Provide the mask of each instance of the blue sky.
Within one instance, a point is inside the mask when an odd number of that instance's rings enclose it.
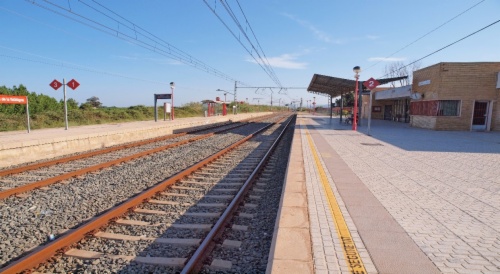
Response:
[[[333,1],[321,0],[300,1],[296,0],[254,0],[226,1],[245,33],[238,29],[219,0],[79,0],[0,0],[0,86],[24,85],[32,92],[43,93],[62,100],[63,89],[55,91],[48,85],[52,80],[75,79],[82,85],[76,90],[67,89],[67,97],[82,103],[92,96],[98,96],[103,105],[123,107],[138,105],[153,106],[153,93],[170,93],[169,82],[175,82],[175,106],[225,96],[218,89],[234,92],[234,80],[238,80],[237,99],[257,103],[270,104],[271,93],[275,105],[297,100],[311,100],[314,95],[305,91],[314,73],[354,79],[352,68],[357,65],[362,68],[360,80],[384,76],[384,67],[392,61],[410,63],[500,19],[500,0],[422,0],[418,1],[384,0]],[[459,62],[500,61],[500,22],[460,42],[421,61],[421,68],[440,62]],[[172,58],[172,47],[182,51],[184,62]],[[266,58],[264,69],[256,62],[256,51]],[[316,96],[317,105],[327,104],[327,97]],[[199,69],[192,65],[194,59],[207,69]],[[296,87],[304,89],[279,90],[279,83],[283,87]],[[272,89],[241,88],[248,87],[277,87]],[[474,8],[449,21],[476,4]],[[227,94],[228,101],[233,99],[233,95]],[[221,18],[234,35],[226,27],[217,16]],[[251,44],[245,38],[245,34],[250,38]]]

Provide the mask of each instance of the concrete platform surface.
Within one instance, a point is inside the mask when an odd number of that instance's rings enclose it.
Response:
[[[282,235],[277,225],[272,249],[277,255],[271,254],[268,273],[294,273],[293,269],[310,269],[315,273],[500,273],[500,132],[475,132],[435,131],[413,128],[404,123],[376,120],[371,122],[370,137],[367,133],[367,120],[362,120],[357,132],[352,130],[350,125],[343,124],[336,118],[299,114],[283,200],[296,195],[295,190],[304,188],[307,194],[307,213],[304,217],[298,207],[295,214],[300,222],[288,220],[286,224],[295,224],[298,229],[303,227],[303,219],[307,220],[310,242],[308,246]],[[345,255],[345,241],[338,238],[338,219],[331,205],[332,196],[337,203],[358,252],[357,256],[364,264],[364,272],[357,272],[351,268],[350,257]],[[283,256],[284,252],[301,249],[304,255],[310,254],[309,258],[294,259],[290,256],[288,263]],[[281,218],[294,216],[283,208],[280,213]],[[333,192],[330,198],[326,190]],[[293,189],[290,196],[287,189]],[[289,230],[290,225],[282,225]]]

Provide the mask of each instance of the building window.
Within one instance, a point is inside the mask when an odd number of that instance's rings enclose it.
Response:
[[[418,101],[410,103],[410,115],[433,116],[460,116],[460,100],[429,100],[427,101]]]
[[[439,103],[438,111],[438,115],[436,116],[459,116],[460,112],[460,101],[458,100],[440,100]]]

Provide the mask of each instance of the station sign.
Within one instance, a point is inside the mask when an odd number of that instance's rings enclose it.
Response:
[[[0,95],[0,104],[27,104],[27,96],[18,96],[4,95]]]
[[[62,83],[55,79],[50,83],[50,86],[55,90],[59,89],[62,85]]]
[[[67,84],[68,86],[74,90],[80,85],[75,79],[70,80]]]
[[[171,99],[171,94],[154,94],[156,100],[157,99]]]
[[[373,78],[371,78],[369,79],[362,84],[367,88],[367,89],[372,90],[377,87],[377,86],[381,84],[375,79]]]

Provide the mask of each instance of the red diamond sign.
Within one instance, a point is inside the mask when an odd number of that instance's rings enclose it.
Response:
[[[367,88],[367,89],[372,90],[378,86],[379,85],[381,84],[375,79],[371,78],[369,79],[362,84]]]
[[[76,80],[73,79],[71,80],[67,83],[68,86],[74,90],[80,85]]]
[[[56,90],[62,86],[62,83],[58,82],[60,81],[54,80],[50,83],[50,86],[55,90]]]

